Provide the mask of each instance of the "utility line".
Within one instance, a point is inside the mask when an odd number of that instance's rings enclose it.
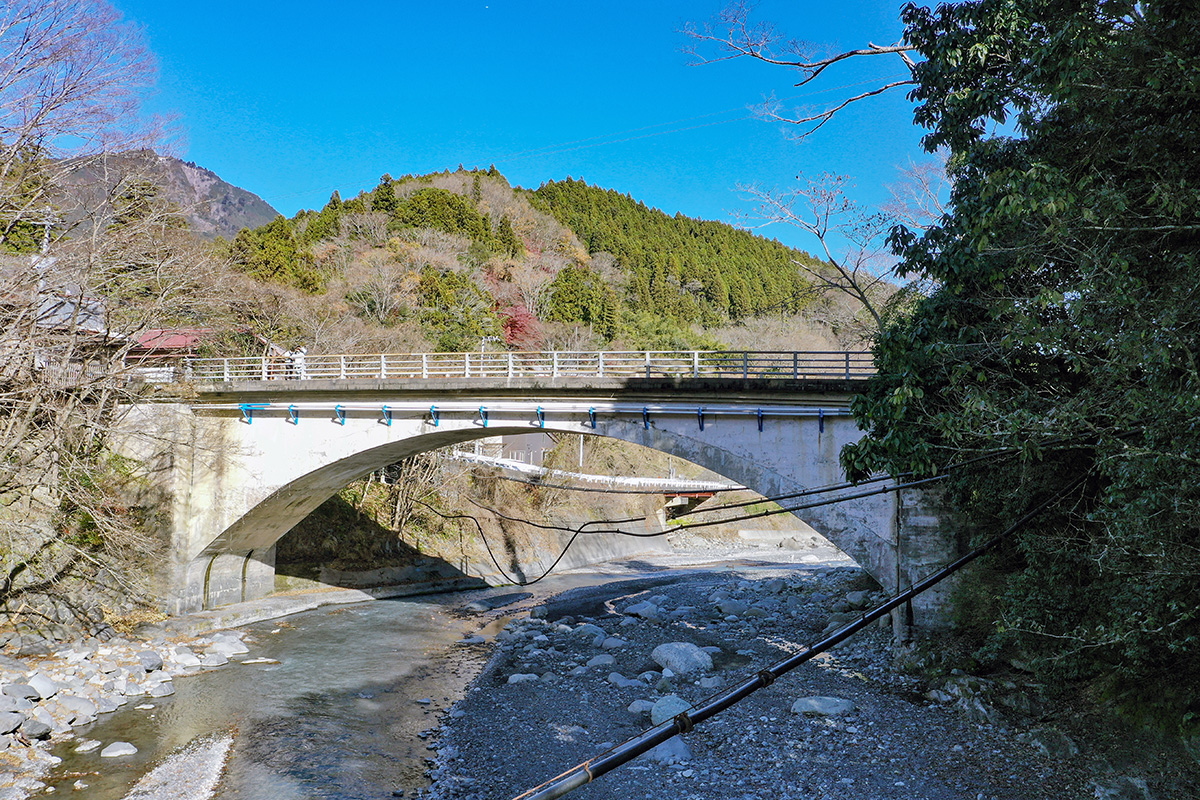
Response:
[[[607,773],[676,736],[691,731],[694,726],[729,708],[758,690],[772,685],[777,678],[833,647],[951,575],[1001,543],[1084,482],[1089,473],[1085,473],[1072,481],[1064,488],[1037,504],[1011,526],[987,542],[908,588],[811,646],[758,672],[755,676],[730,689],[707,698],[671,719],[645,731],[593,758],[518,796],[513,800],[550,800],[561,797]]]
[[[636,538],[657,538],[678,532],[727,524],[831,505],[849,500],[860,499],[945,480],[953,471],[987,459],[1010,456],[1018,452],[1012,448],[984,454],[947,466],[941,474],[930,477],[812,502],[788,505],[755,513],[671,527],[662,531],[642,532],[628,531],[621,528],[589,529],[593,525],[620,525],[647,520],[646,517],[588,521],[575,528],[539,523],[511,516],[484,506],[468,497],[468,502],[506,521],[524,524],[537,529],[571,534],[562,551],[542,574],[531,580],[523,580],[510,575],[499,562],[478,518],[469,514],[450,514],[420,500],[414,501],[445,520],[469,520],[474,524],[494,566],[505,579],[514,585],[527,586],[543,580],[560,562],[580,535],[601,534],[621,535]],[[766,498],[704,509],[705,513],[828,493],[863,484],[892,480],[892,476],[878,476],[856,483],[834,484]],[[896,478],[914,474],[907,471]]]
[[[602,520],[586,522],[574,529],[559,526],[537,523],[503,514],[493,509],[484,509],[504,520],[525,524],[538,529],[571,533],[571,537],[553,563],[537,579],[523,580],[510,575],[499,562],[478,518],[473,515],[446,513],[420,500],[414,501],[446,520],[470,520],[476,527],[494,565],[503,577],[514,585],[527,586],[539,582],[549,575],[566,554],[579,536],[586,534],[611,534],[639,538],[657,538],[684,530],[707,527],[803,510],[886,493],[943,480],[950,476],[944,474],[932,477],[839,497],[713,521],[669,528],[662,531],[648,532],[628,531],[620,528],[588,530],[589,526],[599,524],[620,524],[644,520],[644,517],[619,520]],[[476,507],[483,507],[468,498]]]

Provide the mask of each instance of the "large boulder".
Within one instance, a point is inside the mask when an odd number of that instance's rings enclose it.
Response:
[[[661,666],[670,670],[677,675],[687,675],[695,673],[704,673],[712,670],[713,664],[711,656],[692,643],[678,642],[661,644],[652,651],[651,658]]]
[[[14,711],[0,712],[0,734],[5,734],[10,733],[18,729],[25,721],[25,717],[21,714]]]
[[[144,670],[148,673],[163,668],[163,660],[160,654],[153,650],[144,650],[136,653],[136,658]]]

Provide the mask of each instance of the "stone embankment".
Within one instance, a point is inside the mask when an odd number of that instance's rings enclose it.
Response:
[[[108,641],[89,640],[34,659],[18,660],[0,656],[0,800],[16,800],[46,788],[40,779],[61,760],[48,751],[51,746],[76,737],[73,731],[129,703],[143,703],[174,694],[173,678],[225,665],[231,657],[248,653],[241,631],[219,631],[206,636],[169,643],[161,633],[144,642],[111,637]],[[118,758],[138,752],[128,742],[81,739],[76,746],[77,752],[95,752],[98,758]],[[86,780],[80,779],[72,787],[78,791],[87,790]]]
[[[1040,687],[1018,673],[981,677],[930,670],[916,674],[895,667],[897,660],[922,667],[918,654],[892,644],[890,630],[870,629],[775,682],[728,711],[600,779],[584,792],[591,800],[676,797],[685,800],[775,800],[849,797],[904,800],[1158,800],[1200,796],[1200,770],[1182,752],[1048,700]],[[507,800],[753,674],[820,637],[880,598],[863,585],[857,568],[709,574],[575,590],[507,624],[486,668],[439,728],[427,731],[435,756],[424,800]]]

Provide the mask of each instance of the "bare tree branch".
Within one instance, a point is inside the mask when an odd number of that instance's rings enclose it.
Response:
[[[848,105],[902,86],[916,85],[912,75],[915,64],[910,55],[917,48],[901,41],[887,46],[868,42],[866,47],[831,53],[828,48],[797,40],[787,40],[768,22],[751,23],[753,4],[744,0],[729,3],[713,22],[700,24],[688,23],[681,31],[697,43],[684,48],[700,65],[742,58],[750,58],[770,65],[790,68],[799,72],[802,78],[792,86],[802,87],[814,80],[830,67],[848,60],[873,56],[897,56],[902,63],[907,77],[901,80],[885,79],[881,85],[848,98],[833,106],[819,110],[798,110],[792,114],[780,113],[781,103],[772,97],[756,110],[760,116],[798,126],[813,125],[799,134],[801,138],[812,134]]]

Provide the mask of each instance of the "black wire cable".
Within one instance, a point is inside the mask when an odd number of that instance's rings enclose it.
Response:
[[[942,473],[931,477],[809,503],[784,506],[759,512],[704,522],[691,523],[653,532],[636,532],[616,528],[588,530],[589,526],[603,524],[618,525],[646,520],[646,517],[588,521],[576,528],[538,523],[511,516],[484,506],[468,497],[468,502],[506,521],[524,524],[537,529],[571,534],[566,544],[549,568],[533,580],[522,580],[511,575],[501,566],[479,521],[475,516],[467,514],[448,514],[420,500],[415,501],[445,520],[470,520],[476,527],[494,566],[507,581],[518,586],[528,586],[543,580],[561,561],[579,536],[585,534],[608,534],[639,538],[656,538],[687,530],[711,527],[825,506],[887,493],[940,481],[950,477],[951,472],[986,459],[1016,454],[1015,448],[987,453],[947,466]],[[826,493],[864,484],[893,479],[892,476],[877,476],[857,483],[849,482],[808,489],[782,495],[704,509],[705,513],[738,508]],[[914,474],[907,472],[895,477]]]
[[[566,555],[572,545],[581,532],[583,527],[593,522],[585,523],[575,530],[560,554],[542,574],[531,580],[524,580],[511,576],[501,565],[495,555],[479,520],[472,515],[460,514],[448,514],[420,500],[414,500],[414,502],[425,507],[442,518],[448,520],[455,520],[466,519],[474,523],[485,546],[494,566],[509,583],[519,586],[529,586],[546,578]]]
[[[602,776],[677,735],[690,731],[696,725],[731,707],[759,689],[772,685],[776,679],[840,643],[891,611],[940,582],[977,558],[994,548],[1082,484],[1089,477],[1089,472],[1079,476],[1057,492],[1033,506],[1020,518],[1002,532],[970,552],[922,579],[811,646],[772,665],[736,686],[705,699],[673,718],[649,729],[570,769],[542,784],[519,795],[513,800],[554,800]]]
[[[448,514],[420,500],[413,500],[446,520],[470,520],[476,527],[494,566],[507,581],[518,586],[528,586],[543,580],[565,556],[578,537],[584,534],[611,534],[639,538],[656,538],[683,530],[713,526],[822,506],[885,493],[942,480],[950,476],[944,474],[937,476],[851,495],[847,495],[803,505],[769,510],[760,513],[684,526],[678,526],[658,532],[641,533],[616,529],[586,530],[587,526],[611,522],[604,520],[586,522],[574,529],[559,526],[545,525],[505,515],[500,512],[480,506],[468,497],[470,502],[504,520],[518,522],[540,529],[571,533],[571,537],[553,563],[537,578],[530,580],[522,580],[511,575],[501,566],[477,517],[466,514]],[[637,518],[618,522],[637,521],[645,518]]]

